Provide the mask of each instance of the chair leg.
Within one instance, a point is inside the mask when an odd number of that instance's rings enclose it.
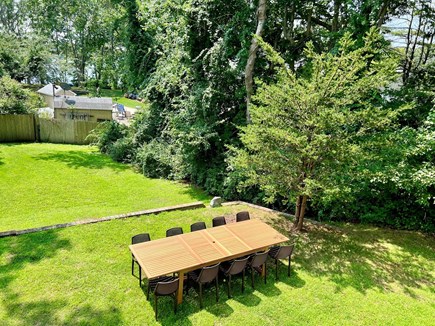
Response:
[[[150,290],[150,284],[148,281],[147,294],[147,300],[149,300]]]
[[[200,306],[201,310],[203,308],[203,304],[202,291],[202,283],[199,283],[199,292],[200,302]]]
[[[291,266],[291,259],[289,255],[288,269],[288,276],[290,276]]]
[[[278,259],[275,259],[276,267],[276,280],[278,280]]]
[[[267,265],[265,262],[263,266],[264,270],[264,283],[267,284]]]
[[[216,285],[215,283],[216,289],[216,302],[220,301],[219,300],[218,283],[218,277],[216,277]]]
[[[252,288],[255,289],[254,284],[254,269],[251,265],[251,280]]]
[[[132,275],[134,275],[134,261],[132,258],[132,268],[131,266],[132,270]]]
[[[228,277],[228,298],[231,298],[231,273]]]
[[[141,271],[141,268],[139,264],[139,286],[142,287],[142,280],[141,273],[142,275]]]
[[[158,309],[157,304],[157,300],[158,296],[157,295],[153,296],[155,297],[155,319],[157,320]]]
[[[242,274],[242,293],[244,292],[245,284],[244,286],[245,274],[245,269],[243,269]]]
[[[177,313],[177,304],[178,306],[177,302],[178,290],[175,292],[174,299],[174,313]]]

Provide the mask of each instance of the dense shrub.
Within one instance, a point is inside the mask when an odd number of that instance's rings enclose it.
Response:
[[[108,121],[99,124],[88,136],[86,140],[89,140],[91,145],[97,146],[101,152],[106,153],[114,159],[121,162],[130,162],[133,154],[133,148],[131,140],[127,137],[128,131],[127,127],[115,121]]]
[[[43,106],[43,104],[39,96],[26,89],[23,88],[21,84],[7,76],[3,76],[0,80],[0,114],[24,114],[34,112],[36,108]]]

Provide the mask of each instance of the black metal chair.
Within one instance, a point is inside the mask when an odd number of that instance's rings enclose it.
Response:
[[[158,300],[157,300],[159,296],[173,296],[174,300],[174,314],[177,310],[177,298],[179,283],[179,277],[163,277],[161,278],[153,279],[149,281],[147,296],[147,300],[149,298],[149,294],[152,289],[155,299],[155,315],[156,321],[158,314],[158,305],[157,307]]]
[[[231,298],[231,282],[232,276],[242,273],[242,293],[244,292],[244,288],[245,288],[244,284],[245,274],[245,268],[249,259],[249,257],[245,257],[247,258],[237,259],[230,262],[224,262],[220,265],[220,269],[224,276],[225,277],[227,278],[228,282],[228,297]]]
[[[143,234],[138,234],[132,237],[131,243],[134,244],[151,241],[150,235],[147,233],[141,233]],[[135,257],[132,254],[132,275],[134,275],[134,265],[135,263],[138,265],[139,271],[139,284],[141,287],[142,281],[141,272],[141,268]]]
[[[193,223],[190,227],[191,232],[197,231],[200,230],[206,229],[206,225],[205,222],[195,222],[197,223]]]
[[[199,289],[200,307],[202,310],[203,306],[202,289],[203,285],[211,283],[213,281],[215,281],[216,295],[216,302],[218,302],[219,298],[218,285],[218,281],[219,263],[212,266],[204,267],[198,271],[193,271],[188,273],[189,282],[193,282],[199,285]]]
[[[263,267],[264,269],[264,281],[266,285],[266,279],[267,275],[266,274],[267,270],[266,266],[266,262],[268,255],[269,251],[264,251],[266,252],[259,252],[252,255],[247,265],[251,272],[251,279],[252,287],[255,288],[254,285],[254,270],[260,274],[261,276],[263,272]]]
[[[166,237],[167,237],[183,234],[183,231],[181,227],[173,227],[175,228],[168,229],[166,232]]]
[[[218,216],[220,217],[216,217],[212,219],[212,226],[214,227],[224,225],[226,224],[226,221],[224,216]]]
[[[241,211],[243,212],[238,212],[236,215],[236,222],[247,221],[245,220],[250,220],[250,215],[248,211]]]
[[[283,259],[288,257],[288,276],[290,276],[291,264],[291,257],[294,247],[294,245],[288,245],[286,246],[276,246],[271,248],[269,252],[269,256],[273,259],[275,260],[276,274],[276,278],[278,281],[278,260]]]

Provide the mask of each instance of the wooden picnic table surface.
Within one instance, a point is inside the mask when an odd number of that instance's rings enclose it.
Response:
[[[181,304],[184,274],[192,270],[256,252],[289,240],[289,239],[265,223],[257,219],[252,219],[247,221],[239,222],[174,236],[131,245],[129,247],[148,279],[177,272],[180,279],[180,289],[178,293],[178,302]]]

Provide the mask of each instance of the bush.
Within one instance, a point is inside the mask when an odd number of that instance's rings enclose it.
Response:
[[[174,158],[171,152],[169,144],[154,139],[149,143],[144,145],[139,151],[137,155],[137,163],[141,166],[143,170],[143,174],[149,177],[158,178],[158,177],[167,178],[171,177],[171,173],[173,169]]]
[[[98,147],[101,152],[109,155],[115,161],[126,163],[130,163],[134,161],[135,153],[135,147],[132,138],[128,132],[128,127],[115,121],[108,121],[100,124],[88,135],[87,139],[90,140],[90,144]]]
[[[42,101],[37,94],[35,94],[28,90],[23,88],[21,84],[7,76],[3,76],[0,80],[0,114],[25,114],[35,112],[36,108],[43,106]]]

